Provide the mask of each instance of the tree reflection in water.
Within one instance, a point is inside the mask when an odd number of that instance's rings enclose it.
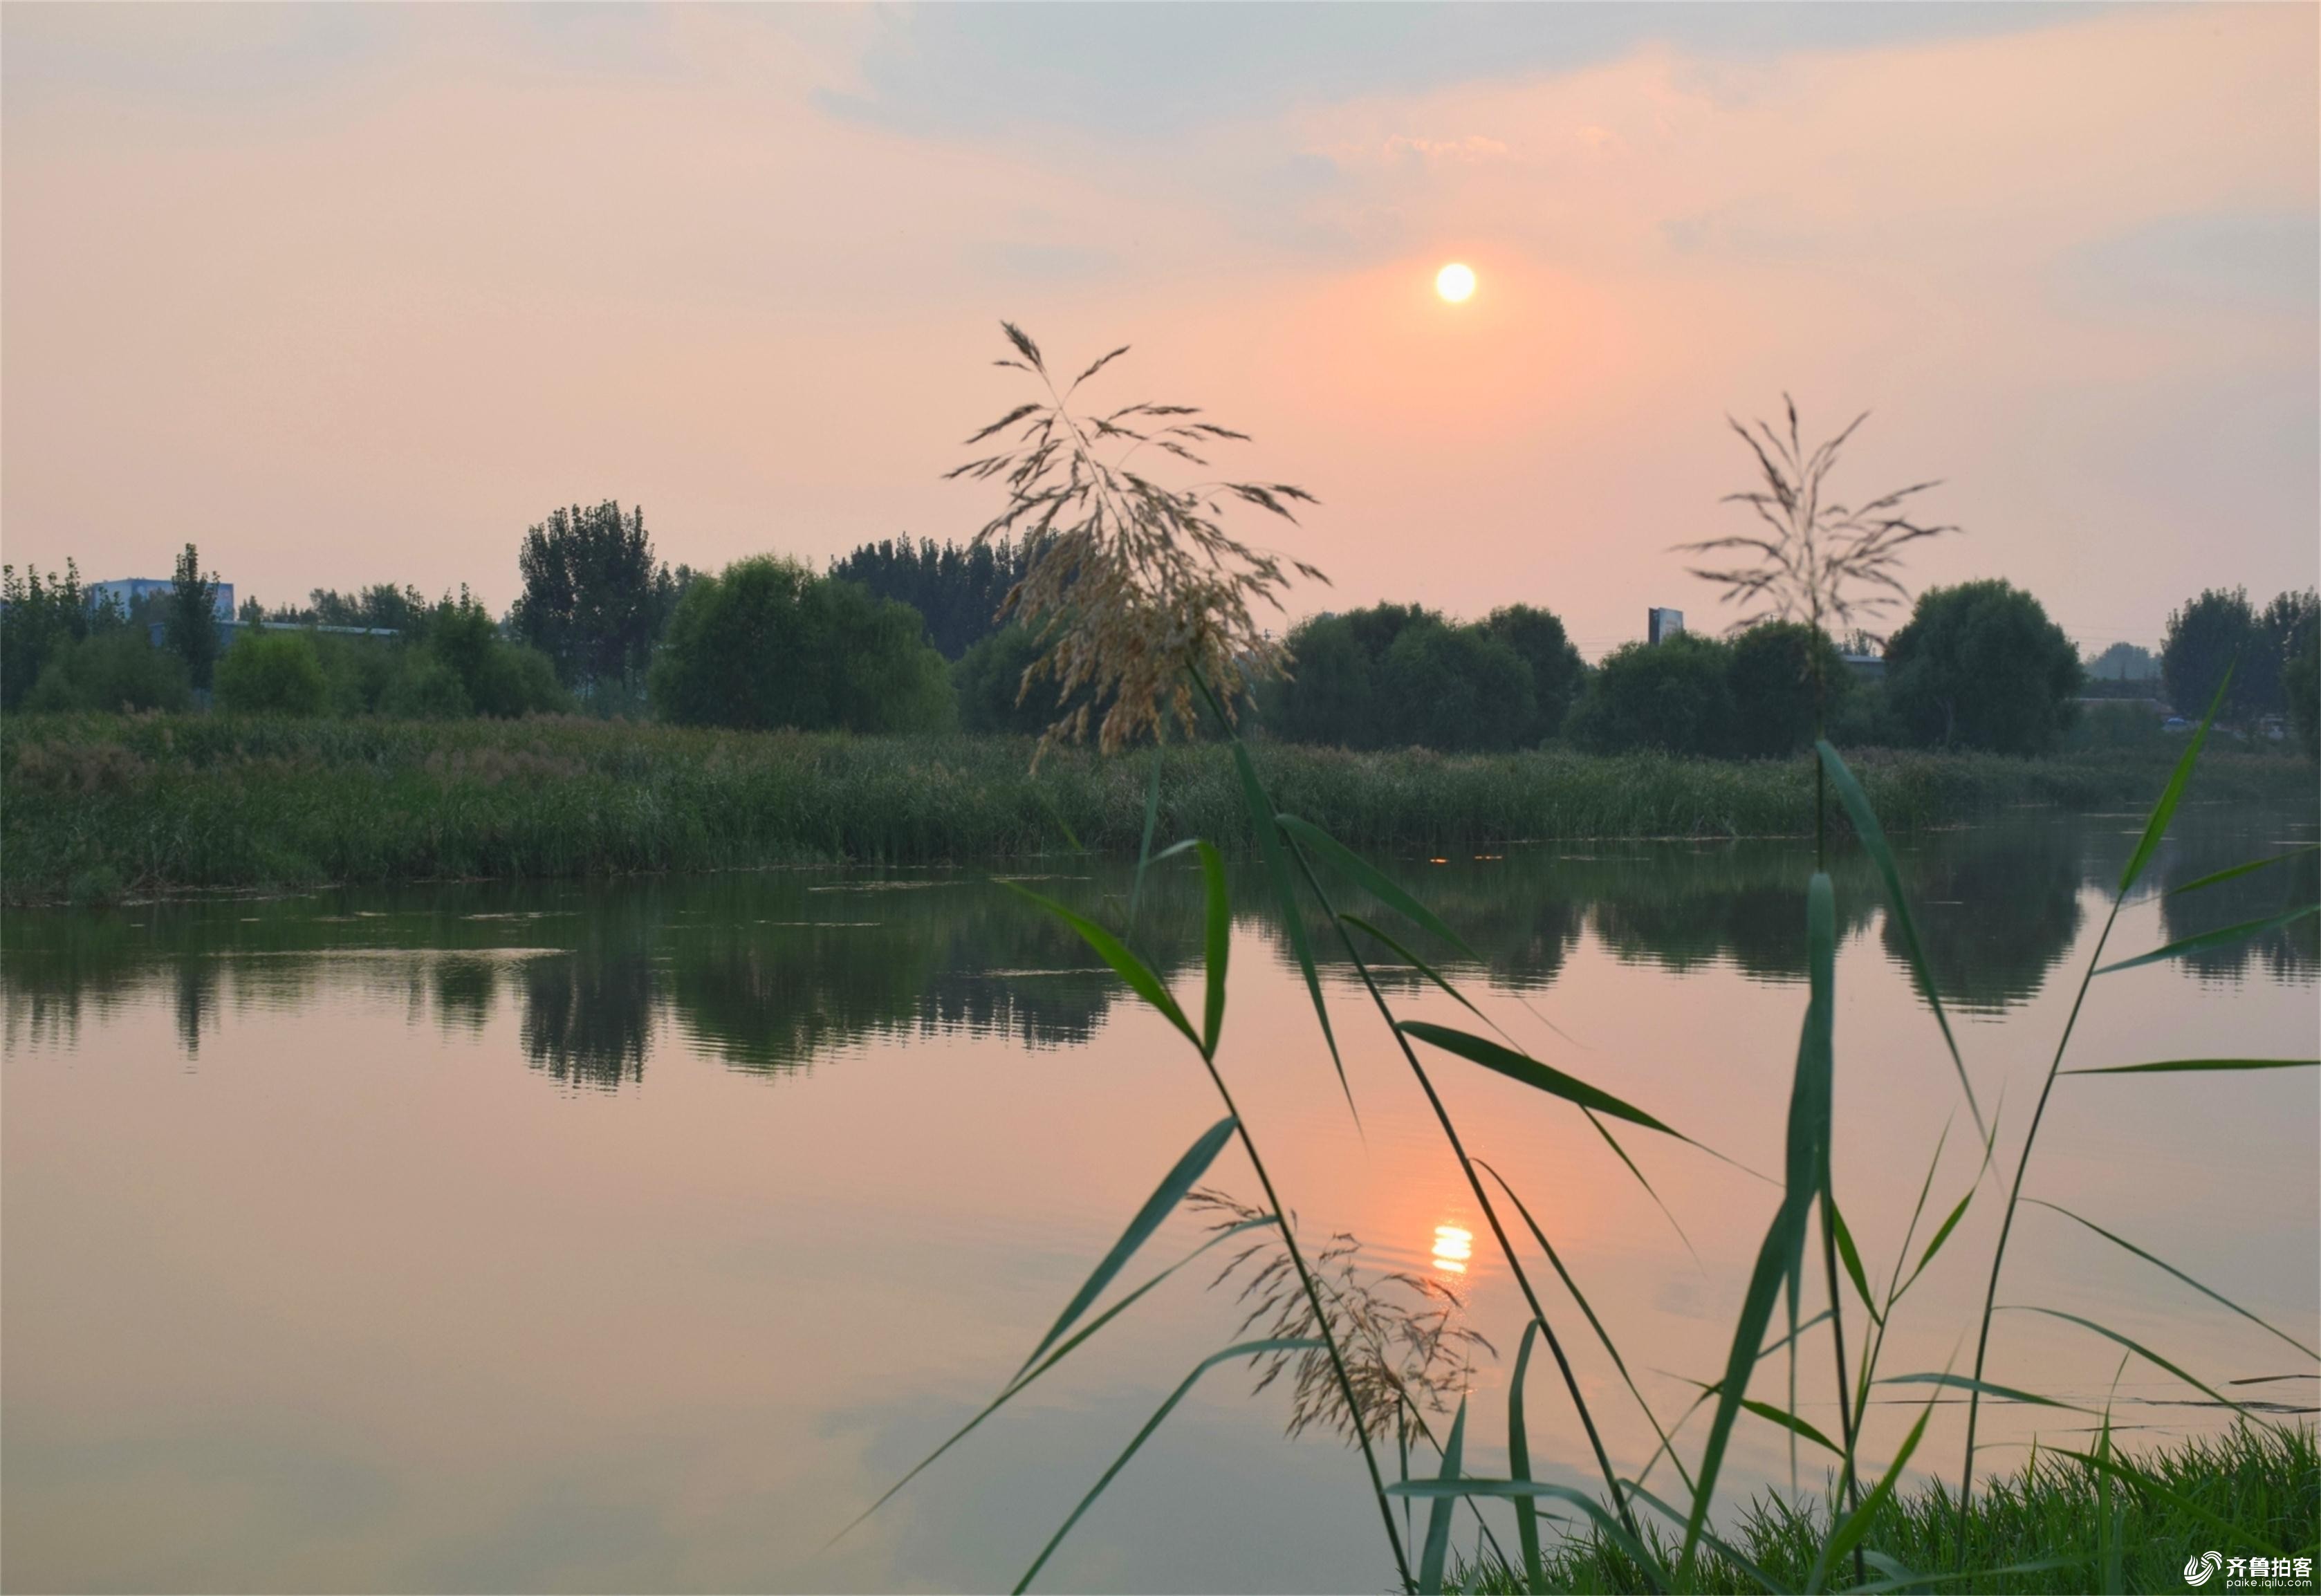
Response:
[[[332,990],[401,1002],[416,1024],[428,1012],[447,1034],[483,1035],[504,996],[513,1002],[523,1056],[549,1078],[573,1090],[636,1086],[667,1018],[693,1049],[738,1069],[780,1077],[868,1039],[953,1035],[1006,1037],[1032,1048],[1084,1043],[1103,1023],[1120,989],[1069,934],[994,883],[1011,873],[1115,925],[1124,918],[1131,867],[1069,857],[938,871],[801,870],[596,883],[464,884],[13,914],[1,978],[8,1046],[71,1046],[84,1011],[162,1000],[188,1058],[215,1036],[222,1002],[294,1008]],[[1470,940],[1492,984],[1523,991],[1549,987],[1590,931],[1614,957],[1679,973],[1719,965],[1766,982],[1804,978],[1799,841],[1515,847],[1445,859],[1379,859]],[[1901,853],[1931,966],[1946,1002],[1971,1010],[2003,1011],[2036,994],[2086,924],[2081,893],[2114,880],[2131,839],[2125,821],[2034,811],[1970,829],[1904,839]],[[2156,875],[2166,890],[2232,862],[2312,839],[2313,817],[2188,806]],[[2168,939],[2270,914],[2316,892],[2315,856],[2160,905]],[[1164,865],[1146,878],[1133,941],[1153,966],[1173,977],[1198,962],[1198,889],[1192,872]],[[2313,980],[2321,957],[2312,920],[2187,965],[2199,980]],[[1887,957],[1902,956],[1860,854],[1844,848],[1833,861],[1845,938],[1875,933]],[[1287,957],[1262,884],[1238,867],[1233,901],[1252,908],[1242,926]],[[1346,906],[1392,918],[1349,887]],[[1385,981],[1421,979],[1389,964]]]

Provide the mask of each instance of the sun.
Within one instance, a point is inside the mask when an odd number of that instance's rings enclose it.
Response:
[[[1477,281],[1475,273],[1464,264],[1454,262],[1442,267],[1435,279],[1435,290],[1444,301],[1455,304],[1467,300],[1474,292]]]

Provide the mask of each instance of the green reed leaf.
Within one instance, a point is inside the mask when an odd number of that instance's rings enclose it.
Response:
[[[2265,1421],[2253,1410],[2225,1396],[2175,1364],[2128,1337],[2092,1320],[2061,1310],[2028,1304],[2001,1305],[2016,1311],[2034,1312],[2073,1323],[2096,1333],[2125,1347],[2198,1390],[2214,1401],[2230,1408],[2253,1422],[2262,1424]]]
[[[1882,1318],[1871,1292],[1858,1251],[1833,1196],[1827,1202],[1827,1215],[1832,1225],[1836,1247],[1842,1262],[1866,1310],[1873,1321],[1882,1323]]]
[[[1907,1280],[1904,1282],[1901,1290],[1906,1292],[1916,1281],[1961,1222],[1973,1198],[1975,1189],[1971,1187],[1951,1211],[1931,1238]]]
[[[1299,1351],[1323,1348],[1326,1343],[1315,1338],[1278,1338],[1242,1343],[1219,1351],[1202,1360],[1168,1397],[1085,1496],[1043,1548],[1014,1589],[1017,1596],[1021,1596],[1079,1520],[1206,1372],[1222,1363],[1278,1351]]]
[[[2294,860],[2321,850],[2321,843],[2306,845],[2281,854],[2243,863],[2198,878],[2171,889],[2168,895],[2176,896],[2204,889],[2271,866]]]
[[[2026,1202],[2059,1213],[2112,1242],[2116,1246],[2159,1268],[2221,1305],[2253,1322],[2310,1358],[2321,1363],[2321,1353],[2298,1340],[2251,1311],[2163,1260],[2115,1233],[2057,1204],[2035,1199],[2025,1199]]]
[[[2076,1068],[2059,1072],[2067,1075],[2116,1075],[2157,1073],[2253,1070],[2321,1066],[2320,1059],[2194,1059],[2162,1061],[2130,1066]]]
[[[1536,1319],[1526,1321],[1511,1377],[1507,1401],[1509,1475],[1517,1481],[1529,1481],[1530,1472],[1525,1389],[1529,1356],[1542,1326]],[[1542,1557],[1535,1499],[1525,1495],[1513,1500],[1527,1588],[1535,1596],[1546,1596],[1548,1590]]]
[[[1736,1323],[1724,1377],[1716,1387],[1716,1405],[1703,1450],[1678,1574],[1679,1584],[1687,1581],[1707,1519],[1714,1489],[1745,1389],[1782,1284],[1789,1276],[1789,1258],[1801,1248],[1812,1192],[1786,1193],[1761,1245]]]
[[[2099,975],[2228,947],[2321,912],[2321,904],[2303,904],[2262,920],[2244,922],[2184,938],[2145,954],[2099,967],[2093,974]]]
[[[1155,1188],[1113,1247],[1083,1283],[1022,1367],[1028,1368],[1086,1311],[1200,1179],[1236,1129],[1237,1120],[1230,1114],[1207,1129],[1189,1147]]]
[[[1535,1088],[1588,1108],[1686,1140],[1691,1140],[1658,1119],[1610,1094],[1521,1054],[1473,1034],[1426,1022],[1397,1022],[1399,1031]]]
[[[1197,1048],[1202,1047],[1202,1041],[1161,980],[1109,930],[1058,902],[1010,881],[1001,884],[1064,921],[1147,1002],[1170,1021]]]
[[[1456,1510],[1458,1492],[1435,1496],[1431,1504],[1423,1544],[1418,1580],[1419,1596],[1440,1596],[1452,1517]],[[1468,1401],[1462,1397],[1443,1450],[1438,1483],[1456,1484],[1461,1475],[1463,1454],[1463,1434]]]
[[[2165,835],[2238,666],[2236,658],[2221,678],[2207,711],[2171,773],[2171,778],[2151,813],[2136,848],[2124,869],[2116,896],[2123,900],[2141,875]]]
[[[1817,754],[1885,887],[1889,913],[1901,936],[1916,984],[1934,1012],[1977,1128],[1988,1138],[1980,1109],[1931,972],[1903,887],[1896,861],[1867,795],[1838,751],[1825,739],[1816,742]]]
[[[1743,1397],[1741,1406],[1746,1410],[1823,1447],[1835,1455],[1843,1455],[1842,1448],[1808,1422],[1775,1405]]]
[[[1994,1568],[1954,1571],[1933,1575],[1914,1572],[1892,1558],[1874,1551],[1865,1550],[1863,1556],[1889,1576],[1885,1579],[1849,1587],[1850,1596],[1867,1596],[1870,1593],[1909,1591],[1934,1585],[1951,1584],[2085,1566],[2091,1559],[2084,1556],[2057,1556],[2018,1562]]]
[[[1317,827],[1296,816],[1285,813],[1275,817],[1282,829],[1376,898],[1478,964],[1484,961],[1464,939],[1404,888]]]
[[[1924,1435],[1933,1410],[1931,1401],[1920,1415],[1878,1484],[1835,1528],[1822,1551],[1806,1590],[1812,1591],[1820,1589],[1828,1573],[1870,1530],[1879,1510],[1892,1497],[1906,1465]]]
[[[2022,1390],[1946,1373],[1916,1373],[1880,1377],[1873,1383],[1880,1385],[1893,1384],[1933,1385],[1977,1392],[2024,1403],[2091,1414],[2097,1410]]]
[[[1359,1123],[1359,1116],[1328,1015],[1309,937],[1300,911],[1297,890],[1280,830],[1248,751],[1237,736],[1229,742],[1242,789],[1244,802],[1274,893],[1282,922],[1309,994],[1343,1093]]]
[[[1224,863],[1216,849],[1205,840],[1197,844],[1205,885],[1205,1003],[1202,1049],[1206,1056],[1214,1057],[1220,1040],[1225,1009],[1227,968],[1231,940],[1232,918]]]

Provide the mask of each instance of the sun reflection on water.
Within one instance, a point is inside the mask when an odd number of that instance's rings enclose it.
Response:
[[[1456,1226],[1440,1225],[1434,1229],[1431,1255],[1435,1267],[1446,1273],[1463,1274],[1472,1256],[1472,1236],[1470,1231]]]

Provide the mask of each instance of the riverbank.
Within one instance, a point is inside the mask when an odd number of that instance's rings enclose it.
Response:
[[[2227,1589],[2250,1557],[2305,1554],[2308,1577],[2280,1579],[2273,1588],[2309,1590],[2310,1558],[2321,1523],[2321,1464],[2308,1424],[2279,1428],[2244,1427],[2216,1439],[2191,1438],[2118,1455],[2150,1484],[2103,1474],[2063,1451],[2046,1450],[2015,1473],[1980,1483],[1968,1515],[1965,1569],[2023,1571],[1974,1575],[1961,1582],[1956,1497],[1938,1480],[1904,1488],[1882,1504],[1862,1545],[1907,1569],[1933,1574],[1924,1586],[1898,1582],[1891,1589],[1929,1589],[1943,1584],[1975,1592],[2069,1592],[2186,1589],[2207,1551],[2233,1560],[2208,1570]],[[1705,1593],[1807,1589],[1830,1519],[1826,1501],[1793,1515],[1777,1501],[1761,1501],[1746,1514],[1729,1545],[1773,1582],[1769,1587],[1716,1548],[1704,1550],[1693,1589]],[[1600,1538],[1553,1542],[1543,1548],[1544,1589],[1572,1592],[1641,1591],[1654,1589],[1634,1560]],[[1479,1596],[1513,1596],[1530,1588],[1520,1569],[1488,1554],[1479,1560],[1458,1559],[1444,1590]],[[2093,1453],[2094,1438],[2077,1429],[2057,1437],[2062,1447]],[[1834,1590],[1852,1585],[1850,1565],[1825,1576]],[[1656,1532],[1652,1537],[1674,1564],[1675,1537]],[[1869,1570],[1874,1581],[1893,1576],[1883,1562]]]
[[[915,863],[1085,848],[1133,855],[1142,831],[1151,753],[1104,760],[1081,748],[1055,752],[1033,773],[1027,739],[734,732],[548,717],[512,721],[264,721],[222,716],[12,716],[0,722],[0,895],[17,902],[197,890],[454,878],[518,878],[742,868],[838,859]],[[1470,757],[1273,746],[1256,754],[1278,802],[1359,847],[1390,852],[1527,839],[1788,836],[1808,826],[1813,777],[1807,760],[1754,763],[1540,752]],[[2027,761],[1978,755],[1862,750],[1852,761],[1886,825],[1896,831],[1958,823],[2016,806],[2144,807],[2165,782],[2169,752],[2104,752]],[[1247,825],[1227,749],[1201,746],[1166,751],[1159,836],[1243,840]],[[2315,767],[2288,755],[2215,750],[2203,758],[2195,798],[2278,802],[2311,798]]]

